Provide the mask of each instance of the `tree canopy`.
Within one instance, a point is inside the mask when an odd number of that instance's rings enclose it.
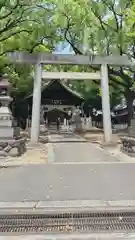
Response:
[[[5,53],[16,50],[27,51],[31,53],[37,51],[53,52],[59,44],[64,47],[69,45],[75,54],[111,55],[113,54],[126,55],[130,57],[134,62],[135,58],[135,24],[134,22],[135,2],[127,0],[90,0],[92,1],[84,0],[40,0],[22,0],[2,0],[0,4],[0,69],[1,73],[6,72],[8,73],[14,89],[18,92],[23,92],[23,95],[27,95],[32,89],[32,74],[33,68],[25,65],[19,66],[9,63]],[[135,69],[130,67],[129,68],[121,67],[112,67],[108,67],[109,74],[110,96],[114,96],[116,93],[116,88],[119,96],[124,95],[127,101],[130,114],[129,115],[129,120],[131,119],[132,103],[135,96],[134,91]],[[98,93],[100,90],[99,82],[94,81],[94,85],[85,81],[82,82],[73,82],[72,88],[85,92],[84,95],[88,97],[95,89]],[[85,71],[96,71],[99,67],[86,67],[88,68],[80,67],[59,66],[57,67],[47,66],[46,69],[56,70]]]
[[[135,45],[134,38],[130,36],[130,32],[132,28],[129,28],[129,25],[127,13],[133,6],[133,2],[128,0],[102,0],[104,1],[93,0],[89,1],[85,0],[79,0],[75,1],[72,0],[64,2],[60,1],[55,1],[56,6],[55,8],[54,21],[59,29],[61,29],[61,38],[69,43],[72,48],[76,54],[82,54],[105,55],[126,55],[130,57],[134,62],[135,56]],[[127,101],[129,113],[129,122],[130,122],[132,111],[132,103],[135,96],[134,89],[134,77],[135,79],[134,69],[130,67],[128,68],[122,67],[120,68],[108,67],[110,84],[114,89],[119,89],[119,92],[124,95]],[[95,70],[98,68],[93,68],[91,69]]]
[[[9,0],[4,0],[0,2],[0,74],[8,73],[14,91],[20,92],[20,91],[27,95],[32,89],[32,74],[33,68],[29,66],[23,65],[19,66],[19,65],[12,64],[9,62],[6,53],[13,51],[27,51],[31,53],[38,51],[50,51],[54,50],[56,43],[58,40],[57,33],[57,29],[49,24],[49,20],[51,16],[49,9],[45,9],[42,4],[38,4],[38,1],[33,0],[27,1],[23,0],[17,0],[13,1]]]

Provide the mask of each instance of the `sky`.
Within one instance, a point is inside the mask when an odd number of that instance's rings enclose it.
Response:
[[[74,54],[73,50],[72,52],[70,46],[68,43],[67,45],[64,49],[63,46],[63,44],[59,44],[56,48],[56,51],[55,49],[54,53],[65,54]]]

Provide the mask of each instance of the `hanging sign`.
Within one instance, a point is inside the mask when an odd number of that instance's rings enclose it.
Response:
[[[52,100],[52,102],[51,100],[52,104],[57,105],[62,105],[62,100]]]

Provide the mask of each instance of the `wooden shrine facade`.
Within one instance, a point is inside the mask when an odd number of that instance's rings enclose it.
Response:
[[[41,91],[41,112],[40,117],[41,115],[41,121],[43,121],[43,118],[48,118],[51,120],[49,121],[55,122],[57,117],[60,117],[62,121],[63,119],[68,117],[68,112],[73,110],[75,106],[81,106],[84,101],[84,99],[78,92],[74,91],[63,82],[63,81],[57,79],[55,80],[51,80],[45,83]],[[31,117],[32,111],[32,102],[33,96],[31,95],[27,97],[28,108],[29,110],[29,114]]]

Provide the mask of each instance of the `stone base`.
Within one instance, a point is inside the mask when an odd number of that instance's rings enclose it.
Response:
[[[74,125],[74,132],[77,133],[82,133],[83,131],[82,124],[81,123],[79,124],[80,123]]]
[[[131,122],[131,127],[129,127],[129,131],[127,132],[131,135],[129,136],[135,137],[135,119],[132,119]]]
[[[83,129],[74,129],[73,133],[74,132],[76,134],[82,134],[83,133]]]
[[[2,139],[7,138],[7,139],[10,138],[12,139],[14,134],[14,129],[10,127],[6,126],[5,127],[3,126],[1,127],[0,125],[0,138],[4,138]]]
[[[20,156],[24,153],[26,152],[26,139],[22,138],[21,138],[17,140],[13,139],[9,140],[11,139],[0,139],[0,157],[8,157],[8,156],[12,157],[16,157]]]
[[[129,156],[134,157],[135,157],[135,138],[126,136],[120,138],[122,143],[121,150],[121,151]]]
[[[43,136],[45,137],[41,136],[39,138],[39,142],[43,144],[49,143],[47,142],[49,141],[48,136]]]

